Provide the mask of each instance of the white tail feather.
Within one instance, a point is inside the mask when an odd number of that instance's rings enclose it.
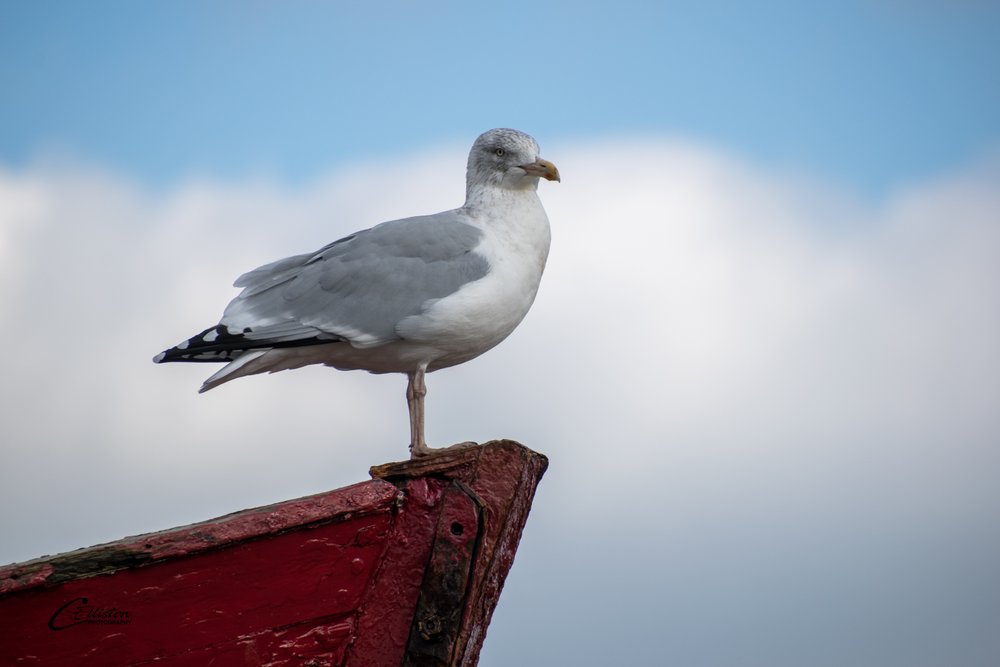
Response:
[[[247,352],[241,355],[204,381],[204,382],[198,393],[203,393],[221,384],[230,380],[260,371],[251,371],[243,373],[238,372],[248,364],[254,361],[270,351],[270,349],[261,349]]]

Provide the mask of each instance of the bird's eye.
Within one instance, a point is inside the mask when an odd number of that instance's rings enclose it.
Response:
[[[502,148],[496,148],[494,152],[495,152],[496,155],[501,157],[505,154],[505,150]]]

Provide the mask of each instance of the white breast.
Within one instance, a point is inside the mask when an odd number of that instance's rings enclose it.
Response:
[[[431,345],[440,352],[430,363],[432,369],[450,366],[472,359],[493,347],[509,335],[525,316],[534,300],[546,262],[550,243],[550,231],[547,217],[534,191],[520,191],[490,206],[488,215],[479,215],[470,210],[468,221],[484,231],[483,239],[475,251],[487,259],[491,268],[486,276],[464,286],[451,295],[428,303],[421,314],[404,319],[397,328],[398,334],[406,341]]]

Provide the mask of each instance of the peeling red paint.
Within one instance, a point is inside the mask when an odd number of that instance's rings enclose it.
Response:
[[[535,487],[546,466],[545,458],[507,440],[419,461],[385,465],[372,470],[377,479],[319,495],[245,511],[187,527],[143,535],[58,556],[0,568],[0,665],[98,666],[155,664],[159,666],[366,666],[418,664],[475,665],[488,622],[513,559]]]

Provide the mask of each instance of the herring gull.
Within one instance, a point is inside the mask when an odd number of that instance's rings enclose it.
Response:
[[[465,205],[440,213],[385,222],[330,243],[318,251],[275,261],[242,275],[233,285],[244,289],[227,307],[219,323],[157,355],[153,362],[221,362],[227,364],[203,383],[201,393],[241,376],[321,364],[344,370],[407,374],[411,458],[435,453],[424,439],[425,373],[470,361],[504,340],[525,317],[537,293],[550,245],[549,222],[536,192],[539,179],[561,180],[555,165],[539,157],[538,143],[528,135],[512,129],[493,129],[476,138],[469,155]]]

